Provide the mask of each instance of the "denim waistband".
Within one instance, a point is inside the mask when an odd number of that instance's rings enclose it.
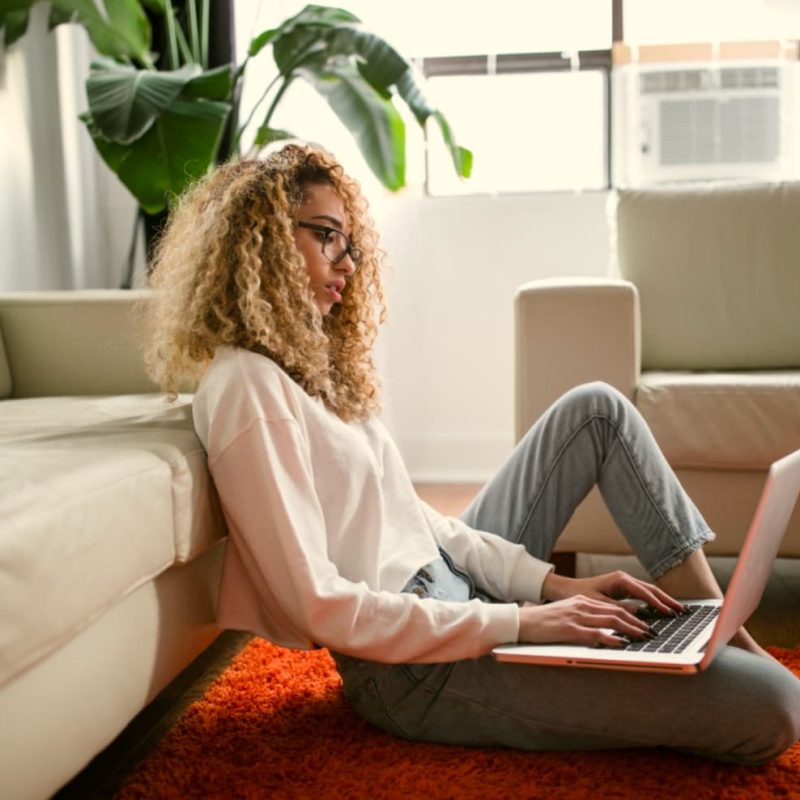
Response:
[[[477,589],[472,578],[455,564],[450,556],[443,549],[439,547],[440,557],[419,569],[403,588],[400,592],[413,593],[422,598],[428,598],[458,602],[464,602],[476,598],[486,602],[491,602],[495,600]]]

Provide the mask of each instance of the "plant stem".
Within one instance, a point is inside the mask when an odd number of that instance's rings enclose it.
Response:
[[[210,29],[209,25],[210,7],[209,0],[202,0],[201,13],[201,37],[200,41],[201,51],[201,63],[204,70],[208,69],[209,61],[209,41]]]
[[[176,26],[175,15],[174,9],[171,0],[165,0],[165,15],[169,40],[170,58],[173,70],[177,70],[179,66],[177,39],[175,30]]]
[[[238,147],[241,136],[245,128],[247,128],[251,122],[258,108],[262,103],[274,85],[284,76],[280,72],[267,86],[259,99],[254,105],[246,120],[239,128],[234,139],[233,146],[234,151]]]
[[[294,76],[290,74],[285,79],[272,102],[262,125],[263,127],[268,125],[275,110],[279,102],[294,79]]]
[[[293,73],[296,67],[302,64],[303,59],[315,48],[316,42],[312,41],[310,45],[303,51],[289,64],[284,67],[285,71],[280,73],[269,84],[253,107],[246,121],[238,130],[234,139],[233,148],[237,149],[244,130],[250,123],[256,111],[277,81],[283,78],[284,83],[272,103],[262,126],[267,125],[278,103],[289,86],[294,79]],[[243,75],[245,66],[249,60],[249,56],[238,70],[239,77]]]
[[[189,31],[193,61],[196,63],[202,63],[200,49],[198,23],[196,5],[196,0],[187,0],[188,13],[189,19]]]
[[[272,102],[263,123],[262,123],[261,127],[267,127],[278,104],[296,76],[289,74],[285,79]],[[235,143],[238,149],[239,139],[246,126],[246,124],[240,128]]]
[[[196,59],[195,59],[187,41],[184,33],[181,27],[177,24],[176,29],[177,42],[185,63],[196,63]]]

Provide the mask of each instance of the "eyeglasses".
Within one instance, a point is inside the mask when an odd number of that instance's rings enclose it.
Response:
[[[362,251],[352,246],[350,239],[340,230],[329,226],[299,221],[297,227],[305,228],[323,234],[320,239],[322,253],[332,264],[339,264],[348,254],[356,269],[361,265]]]

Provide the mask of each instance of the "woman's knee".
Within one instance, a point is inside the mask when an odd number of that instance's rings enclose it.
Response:
[[[771,708],[767,709],[763,717],[765,723],[770,720],[771,735],[766,743],[760,762],[768,761],[778,756],[791,747],[800,739],[800,682],[793,676],[787,676],[783,692],[776,692]]]
[[[594,381],[578,385],[566,392],[556,403],[564,408],[573,409],[584,415],[598,415],[615,420],[635,409],[633,405],[628,398],[613,386],[603,381]]]
[[[745,723],[748,735],[742,736],[738,747],[729,754],[738,763],[753,765],[763,764],[779,756],[800,739],[800,682],[792,673],[776,664],[762,665],[761,680],[757,680],[749,686],[752,693],[749,712]],[[730,703],[736,703],[737,699],[732,697]]]

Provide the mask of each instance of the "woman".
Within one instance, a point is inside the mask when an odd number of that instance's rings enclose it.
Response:
[[[330,647],[342,676],[346,695],[359,714],[381,728],[417,740],[536,749],[580,749],[662,745],[740,763],[761,763],[779,754],[800,737],[800,683],[742,631],[705,672],[692,678],[498,663],[488,653],[499,643],[565,641],[619,646],[621,639],[648,636],[648,627],[623,600],[631,597],[670,615],[682,611],[676,597],[720,596],[700,546],[714,536],[673,475],[641,417],[624,397],[603,383],[578,387],[559,400],[536,424],[459,520],[445,518],[417,498],[394,444],[377,418],[380,392],[370,352],[384,311],[380,279],[381,253],[358,186],[327,153],[292,144],[264,159],[227,163],[194,187],[177,206],[158,249],[149,314],[148,366],[169,394],[199,379],[193,413],[230,529],[217,614],[221,626],[252,631],[286,647]],[[574,509],[595,482],[654,584],[620,572],[578,579],[557,575],[545,560]]]

